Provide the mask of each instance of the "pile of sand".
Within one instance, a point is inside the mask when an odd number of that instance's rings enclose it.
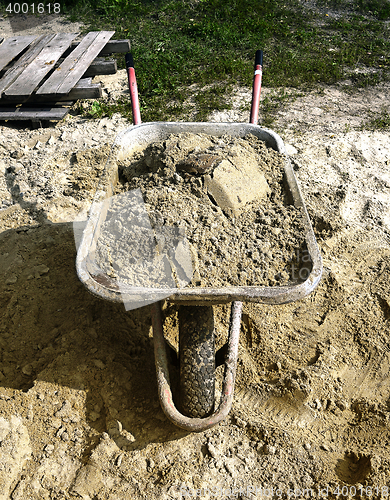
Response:
[[[152,144],[120,165],[121,179],[117,192],[122,194],[113,198],[97,243],[97,253],[101,268],[108,274],[130,284],[140,286],[171,286],[174,280],[177,286],[186,285],[191,280],[191,286],[210,286],[214,287],[255,285],[274,286],[290,283],[297,280],[297,258],[304,242],[304,233],[298,210],[286,200],[286,187],[283,182],[285,157],[252,135],[240,138],[225,135],[219,138],[202,134],[173,134],[165,141]],[[142,197],[135,197],[136,189],[140,190]],[[171,278],[171,267],[176,275]],[[131,191],[128,197],[122,193]]]

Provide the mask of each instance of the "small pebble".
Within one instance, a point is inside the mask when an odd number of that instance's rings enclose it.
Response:
[[[342,411],[344,411],[348,409],[348,403],[344,400],[340,400],[336,401],[336,406]]]
[[[49,455],[53,453],[54,449],[55,448],[53,444],[48,444],[44,447],[44,451]]]
[[[43,275],[48,273],[50,269],[46,265],[42,264],[41,265],[35,266],[34,269],[34,273],[35,277],[39,277]]]
[[[117,420],[109,422],[107,430],[108,434],[112,437],[119,436],[122,431],[123,427],[121,423]]]
[[[212,443],[208,443],[207,445],[208,451],[212,457],[212,458],[216,459],[221,455],[218,452],[218,451]]]
[[[274,455],[276,452],[276,447],[275,447],[271,445],[266,444],[264,447],[264,453],[268,455]]]
[[[104,369],[106,366],[104,362],[102,360],[98,359],[94,359],[93,362],[96,367],[100,369]]]
[[[235,474],[235,470],[234,467],[230,462],[226,461],[225,460],[224,465],[228,473],[232,476],[236,475]]]
[[[100,418],[100,413],[95,411],[91,411],[89,415],[89,421],[90,419],[93,423],[94,422]]]
[[[235,421],[238,427],[245,428],[247,424],[247,422],[246,422],[240,418],[236,416],[235,419]]]
[[[127,443],[132,443],[136,440],[134,435],[129,432],[125,430],[122,430],[121,434],[124,439],[125,439]]]
[[[60,419],[56,417],[53,417],[50,421],[51,428],[52,427],[56,429],[59,429],[61,427],[62,423]]]
[[[63,433],[67,430],[65,428],[61,426],[58,430],[56,434],[56,436],[61,438]]]
[[[334,401],[332,399],[328,399],[326,405],[326,409],[328,410],[332,410],[335,406]]]
[[[69,439],[69,435],[66,431],[62,433],[61,438],[64,442],[65,442],[69,441],[70,437]]]
[[[33,372],[33,368],[31,364],[28,364],[22,367],[22,373],[27,376],[31,376],[32,372]]]

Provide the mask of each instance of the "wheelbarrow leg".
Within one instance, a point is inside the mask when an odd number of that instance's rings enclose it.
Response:
[[[165,342],[163,334],[161,314],[161,303],[156,303],[151,306],[154,344],[156,369],[159,397],[161,406],[167,417],[176,425],[186,430],[198,432],[203,431],[214,426],[225,418],[230,411],[232,405],[237,362],[239,337],[242,309],[242,303],[237,301],[232,303],[230,326],[229,330],[228,351],[225,360],[225,371],[222,390],[221,400],[218,408],[212,415],[201,418],[191,418],[180,413],[177,409],[173,401],[169,377],[167,356]]]

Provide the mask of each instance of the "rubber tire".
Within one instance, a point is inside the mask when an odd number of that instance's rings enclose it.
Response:
[[[213,310],[212,306],[179,306],[179,348],[180,380],[179,384],[180,406],[182,413],[191,418],[203,418],[213,414],[215,399],[215,339]]]

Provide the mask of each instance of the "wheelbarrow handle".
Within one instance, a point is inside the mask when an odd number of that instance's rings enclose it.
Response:
[[[262,66],[263,64],[263,51],[261,50],[257,50],[255,56],[255,72],[256,70],[258,65]]]
[[[258,120],[258,113],[260,97],[261,89],[262,73],[263,57],[263,53],[261,49],[256,51],[255,59],[254,78],[253,82],[252,101],[250,117],[250,124],[257,124]]]
[[[128,77],[132,109],[133,119],[134,125],[137,125],[141,123],[141,119],[140,112],[138,94],[137,85],[134,66],[134,62],[133,57],[131,53],[126,53],[125,58],[126,66]]]

